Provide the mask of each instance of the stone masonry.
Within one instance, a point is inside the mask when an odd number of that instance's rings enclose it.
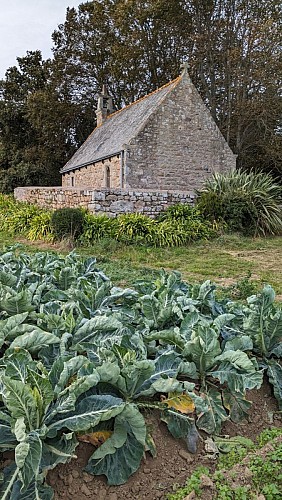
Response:
[[[55,209],[65,207],[84,207],[95,213],[105,213],[112,217],[120,213],[135,212],[147,214],[153,217],[171,204],[193,202],[194,193],[201,189],[205,181],[215,172],[225,173],[236,167],[236,157],[231,150],[189,77],[186,64],[179,77],[153,92],[114,113],[112,99],[104,85],[98,100],[97,119],[97,126],[62,169],[62,187],[41,187],[19,188],[15,190],[15,198]]]
[[[93,189],[98,188],[120,188],[120,156],[118,155],[80,168],[63,174],[62,179],[62,186],[66,188],[79,186]]]
[[[214,171],[223,173],[228,171],[236,166],[236,157],[232,152],[229,147],[195,88],[190,82],[186,76],[177,85],[166,97],[164,101],[152,115],[135,137],[129,142],[126,152],[126,169],[125,176],[127,188],[152,189],[157,188],[163,190],[195,190],[200,189],[206,179],[210,177]]]
[[[236,158],[220,131],[190,78],[186,67],[180,76],[154,92],[111,114],[105,106],[105,112],[98,125],[62,169],[62,186],[67,187],[82,187],[91,189],[116,188],[135,190],[173,190],[189,192],[199,190],[205,181],[215,172],[225,173],[236,167]],[[111,99],[108,93],[104,90],[103,103]],[[112,99],[109,107],[112,109]]]
[[[38,205],[46,208],[57,209],[67,207],[83,207],[96,214],[105,214],[111,217],[124,213],[141,213],[151,217],[155,217],[167,207],[179,203],[188,203],[193,204],[194,200],[194,195],[188,192],[172,191],[162,191],[148,190],[144,191],[136,190],[107,189],[99,190],[76,188],[51,187],[20,187],[15,189],[15,199]]]

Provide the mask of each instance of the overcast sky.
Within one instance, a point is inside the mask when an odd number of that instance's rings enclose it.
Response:
[[[59,24],[64,22],[67,7],[76,7],[84,1],[82,0],[0,0],[0,78],[4,78],[5,72],[8,68],[17,64],[16,58],[24,56],[26,52],[38,49],[41,50],[44,60],[52,56],[51,49],[52,45],[51,34],[56,29]]]

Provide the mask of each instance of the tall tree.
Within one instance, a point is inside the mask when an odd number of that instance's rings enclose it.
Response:
[[[74,8],[68,11],[66,22],[54,34],[54,63],[61,68],[65,77],[65,85],[72,99],[78,99],[95,107],[95,96],[104,80],[108,80],[117,105],[130,102],[162,85],[179,74],[180,61],[189,59],[192,78],[227,140],[238,156],[238,165],[247,168],[264,168],[281,175],[281,55],[281,6],[278,0],[218,0],[176,0],[172,2],[161,0],[98,0],[79,5],[77,12]]]
[[[26,57],[17,59],[19,67],[8,68],[5,79],[0,83],[0,189],[10,190],[17,184],[55,184],[59,182],[59,170],[96,124],[95,112],[97,97],[103,83],[107,81],[117,107],[127,104],[155,89],[179,75],[181,61],[189,60],[191,77],[224,135],[238,157],[238,166],[267,170],[282,178],[282,117],[281,80],[282,69],[281,50],[281,6],[278,0],[178,0],[94,0],[79,4],[78,8],[67,9],[66,19],[53,34],[53,60],[43,61],[39,51],[28,52]]]
[[[195,0],[187,2],[187,7],[194,21],[193,48],[191,55],[194,81],[199,88],[222,132],[233,149],[238,155],[238,165],[245,168],[256,168],[270,170],[276,175],[282,175],[281,154],[282,150],[281,135],[281,113],[282,109],[281,88],[282,63],[281,56],[281,2],[274,0],[263,0],[259,3],[255,0],[222,0],[202,2]]]

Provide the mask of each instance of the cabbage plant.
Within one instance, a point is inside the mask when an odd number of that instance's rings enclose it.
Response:
[[[268,286],[257,296],[250,297],[245,305],[216,298],[215,286],[209,282],[192,286],[182,281],[179,273],[163,274],[154,282],[139,282],[134,290],[113,287],[109,279],[97,268],[95,259],[83,259],[73,252],[64,257],[49,253],[24,254],[19,247],[9,249],[0,256],[0,444],[2,451],[9,450],[15,453],[14,463],[4,469],[0,479],[1,498],[25,500],[52,498],[52,490],[45,481],[48,470],[75,457],[75,450],[79,440],[94,444],[93,453],[86,467],[87,472],[106,476],[109,484],[122,484],[137,470],[146,451],[156,454],[153,438],[146,425],[146,410],[156,410],[174,437],[185,439],[189,452],[195,453],[200,433],[220,434],[222,423],[228,419],[238,422],[246,417],[251,404],[247,398],[247,390],[260,387],[264,371],[273,384],[275,396],[281,405],[281,309],[274,304],[274,291]]]

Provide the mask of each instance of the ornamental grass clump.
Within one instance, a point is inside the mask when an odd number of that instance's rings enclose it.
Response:
[[[16,236],[21,235],[31,241],[40,240],[48,241],[49,242],[53,240],[53,235],[51,225],[51,221],[52,211],[38,206],[34,204],[30,204],[25,202],[16,201],[11,195],[0,195],[0,230],[12,236]]]
[[[198,193],[199,196],[197,204],[198,209],[207,217],[214,220],[223,220],[227,225],[230,230],[239,231],[256,235],[278,234],[282,234],[282,188],[270,175],[262,172],[256,173],[252,171],[247,173],[240,169],[236,170],[232,170],[229,174],[214,173],[211,179],[207,180],[202,191]]]
[[[109,217],[105,214],[97,215],[89,213],[86,213],[84,218],[83,227],[83,232],[80,238],[80,242],[85,245],[90,245],[95,242],[104,239],[110,239],[115,237],[117,224],[117,219]]]

